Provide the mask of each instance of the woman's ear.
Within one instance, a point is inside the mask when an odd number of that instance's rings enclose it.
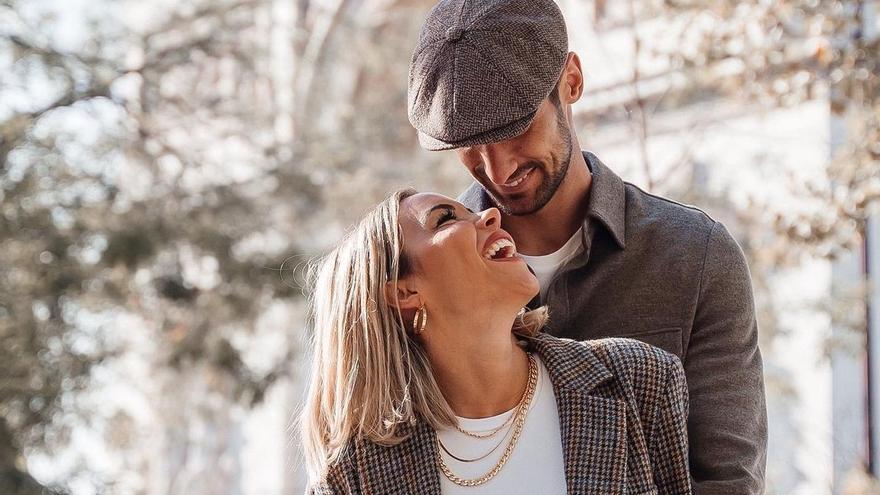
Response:
[[[392,280],[385,283],[385,293],[387,301],[391,306],[402,310],[419,308],[423,303],[419,293],[409,279],[399,279],[396,284]]]

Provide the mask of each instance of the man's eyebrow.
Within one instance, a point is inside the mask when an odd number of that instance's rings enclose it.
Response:
[[[422,225],[426,225],[429,216],[436,210],[440,209],[444,209],[455,210],[455,206],[451,204],[446,203],[442,203],[433,206],[421,216],[420,221]]]

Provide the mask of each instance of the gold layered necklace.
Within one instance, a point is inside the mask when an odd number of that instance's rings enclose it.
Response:
[[[452,453],[443,443],[438,436],[438,441],[440,446],[445,453],[454,459],[460,462],[467,463],[476,462],[486,458],[494,452],[503,444],[505,439],[508,437],[511,430],[508,430],[508,433],[504,435],[500,441],[490,450],[486,453],[478,457],[470,459],[461,458]]]
[[[498,462],[494,467],[481,477],[472,479],[461,478],[453,473],[442,458],[441,449],[457,460],[463,460],[451,454],[437,436],[437,441],[441,448],[437,452],[437,463],[442,473],[452,482],[460,486],[479,486],[494,478],[506,463],[517,443],[524,426],[529,407],[534,395],[538,376],[538,368],[535,358],[529,353],[529,369],[527,387],[516,409],[515,414],[511,416],[513,422],[511,438]],[[503,439],[500,443],[488,453],[476,459],[464,460],[464,462],[472,462],[484,458],[493,452],[503,443]],[[478,438],[488,438],[502,429],[498,428],[492,434],[481,436],[469,435]],[[466,434],[470,434],[457,426],[459,431]]]

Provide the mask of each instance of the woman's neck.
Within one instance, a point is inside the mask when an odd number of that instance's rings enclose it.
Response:
[[[491,320],[487,318],[479,324],[479,318],[468,318],[465,322],[435,321],[430,331],[432,335],[425,344],[435,377],[444,396],[457,416],[471,418],[490,417],[512,409],[520,401],[528,380],[528,361],[526,353],[517,343],[517,339],[511,332],[513,318]],[[469,328],[469,332],[463,332],[462,328]],[[460,338],[464,334],[472,337]],[[456,328],[451,325],[463,325]]]

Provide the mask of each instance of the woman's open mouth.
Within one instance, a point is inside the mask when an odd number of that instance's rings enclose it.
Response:
[[[489,245],[483,255],[488,260],[497,261],[516,258],[516,248],[514,243],[510,239],[504,238],[500,238]]]

